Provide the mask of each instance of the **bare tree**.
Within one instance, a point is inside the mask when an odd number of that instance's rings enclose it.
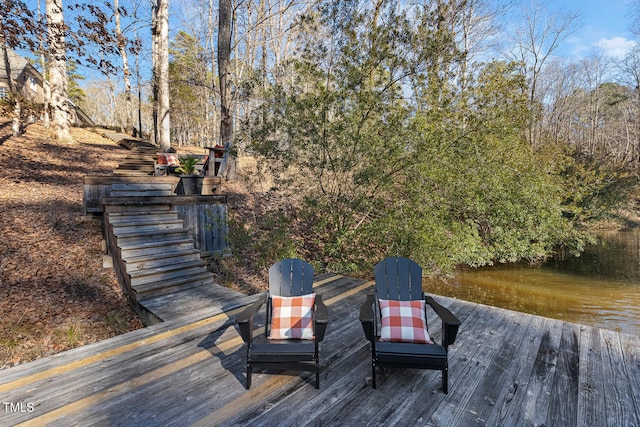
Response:
[[[124,126],[126,132],[130,132],[133,126],[132,117],[133,106],[132,108],[131,88],[130,75],[126,45],[126,39],[122,33],[120,21],[120,13],[119,0],[113,0],[114,7],[115,29],[118,48],[122,60],[123,68],[123,72],[125,96]]]
[[[220,119],[220,140],[224,144],[233,142],[232,98],[231,97],[231,69],[230,65],[231,53],[232,19],[232,9],[231,0],[219,0],[219,7],[218,53],[218,64],[220,95],[220,106],[221,110]],[[214,168],[209,168],[209,174],[214,175]],[[210,157],[214,154],[210,152]],[[235,173],[232,169],[231,174]],[[232,176],[226,175],[232,178]]]
[[[629,87],[634,88],[632,103],[636,112],[632,117],[632,122],[630,126],[633,130],[634,142],[631,144],[633,151],[631,155],[633,163],[640,164],[640,47],[637,46],[631,50],[619,64],[623,81],[625,81]]]
[[[511,32],[513,40],[513,49],[506,54],[509,58],[522,64],[522,70],[528,78],[529,88],[529,99],[533,107],[536,105],[541,106],[546,95],[544,88],[539,87],[541,76],[547,63],[563,41],[577,30],[578,15],[571,13],[548,13],[549,7],[541,0],[530,0],[529,5],[523,8],[523,21]],[[536,126],[541,123],[534,121],[530,127],[528,137],[532,144],[536,138]]]
[[[46,71],[47,69],[46,65],[45,52],[45,42],[43,34],[39,33],[37,37],[38,39],[39,57],[41,69],[43,70],[43,85],[44,95],[43,116],[43,120],[45,128],[50,128],[49,104],[51,96],[50,86],[48,76]],[[41,5],[40,0],[38,0],[37,7],[37,18],[39,23],[42,19],[42,16],[40,10]]]

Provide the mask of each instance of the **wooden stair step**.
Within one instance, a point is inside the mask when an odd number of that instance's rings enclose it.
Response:
[[[140,215],[125,217],[114,218],[116,222],[109,222],[114,228],[132,226],[156,225],[169,224],[182,224],[183,220],[178,217],[177,213],[170,212],[165,214],[160,214],[145,216],[147,215]]]
[[[123,191],[113,192],[112,190],[111,196],[114,197],[160,197],[171,196],[175,195],[173,191],[169,190],[151,190],[149,191]]]
[[[183,229],[165,230],[162,232],[143,232],[126,234],[121,236],[117,236],[118,246],[122,247],[125,246],[130,246],[144,243],[155,242],[160,242],[166,240],[175,240],[189,238],[189,235],[187,231]]]
[[[127,218],[121,218],[113,222],[108,223],[115,229],[122,230],[123,228],[140,227],[144,227],[156,225],[161,227],[161,229],[172,228],[167,226],[174,226],[176,225],[181,226],[185,223],[179,218],[175,218],[168,215],[166,218],[153,219],[149,219],[143,216],[139,216]]]
[[[137,207],[129,207],[129,209],[125,211],[121,211],[111,212],[108,213],[110,221],[113,218],[120,218],[130,216],[136,216],[157,214],[160,213],[173,212],[178,213],[174,208],[173,210],[169,204],[158,204],[156,205],[149,205]]]
[[[121,242],[119,241],[118,247],[123,251],[127,250],[142,250],[147,249],[160,250],[159,248],[166,246],[172,247],[175,245],[179,245],[187,243],[191,243],[193,246],[193,240],[185,230],[184,233],[172,233],[164,239]]]
[[[128,235],[146,232],[161,232],[167,230],[184,230],[184,224],[182,220],[173,220],[175,221],[159,222],[152,222],[128,224],[125,223],[112,225],[114,235],[117,237],[126,237]]]
[[[177,240],[173,240],[154,242],[150,242],[143,244],[132,245],[123,247],[120,248],[122,258],[125,262],[133,258],[147,258],[153,256],[170,256],[175,253],[190,250],[198,250],[194,248],[193,239],[188,238]]]
[[[155,161],[154,156],[150,155],[137,154],[139,155],[128,156],[123,160],[119,163],[120,165],[127,164],[149,164],[149,163],[153,164]]]
[[[157,150],[152,150],[147,152],[145,151],[138,151],[129,153],[125,159],[125,161],[128,160],[138,160],[149,161],[153,162],[156,160],[157,156]]]
[[[117,168],[118,169],[124,169],[142,171],[147,171],[154,170],[154,166],[153,163],[128,162],[130,163],[120,163]]]
[[[170,279],[183,276],[187,274],[195,273],[199,273],[201,269],[206,269],[204,262],[199,259],[180,263],[166,263],[160,266],[146,269],[140,269],[126,272],[131,276],[132,282],[133,283],[139,284],[148,283],[166,278]],[[158,279],[154,278],[157,276],[161,277]]]
[[[149,176],[152,172],[141,171],[131,170],[124,170],[126,169],[119,170],[117,169],[112,171],[113,175],[120,176]]]
[[[164,295],[182,290],[190,289],[200,286],[209,285],[213,283],[213,274],[204,271],[203,273],[189,277],[184,277],[171,280],[164,280],[160,282],[149,283],[142,285],[132,285],[132,287],[136,293],[138,298],[148,298],[154,296]]]
[[[200,255],[200,251],[195,249],[185,249],[187,250],[157,253],[140,256],[129,256],[124,260],[128,274],[134,271],[156,268],[164,266],[169,262],[173,264],[180,264],[190,262],[202,262]]]
[[[137,190],[141,191],[154,190],[169,190],[173,188],[173,184],[166,182],[160,182],[156,183],[117,183],[111,184],[111,191],[132,191]]]
[[[137,215],[133,215],[114,217],[109,217],[109,223],[113,225],[120,224],[124,224],[145,223],[149,221],[155,221],[157,222],[174,220],[179,219],[177,212],[173,211],[167,211],[165,212],[160,212],[148,214]]]
[[[130,165],[126,165],[120,166],[115,170],[121,170],[121,171],[125,170],[139,172],[147,172],[154,171],[154,166],[152,165],[138,165],[132,164]]]
[[[156,146],[152,144],[145,144],[143,145],[138,145],[134,147],[131,151],[132,152],[154,152],[152,153],[161,152],[160,147]]]

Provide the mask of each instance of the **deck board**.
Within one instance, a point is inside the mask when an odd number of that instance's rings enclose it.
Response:
[[[340,276],[316,277],[316,289],[329,307],[331,320],[321,351],[320,390],[315,390],[313,373],[254,373],[252,389],[245,391],[245,349],[232,317],[254,298],[224,292],[219,301],[204,302],[194,312],[144,329],[2,371],[0,378],[0,394],[2,402],[33,403],[33,411],[12,411],[0,406],[0,425],[111,425],[115,426],[308,425],[422,425],[447,426],[498,425],[540,425],[615,426],[638,425],[640,418],[640,338],[609,331],[442,297],[435,297],[463,321],[458,338],[450,350],[450,394],[441,393],[441,372],[403,369],[378,370],[378,389],[371,389],[370,351],[358,320],[358,310],[371,288],[371,282]],[[439,341],[441,334],[438,320],[429,314],[430,334]],[[256,323],[264,324],[262,316]]]

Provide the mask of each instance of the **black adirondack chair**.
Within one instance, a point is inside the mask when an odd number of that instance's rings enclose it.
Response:
[[[432,369],[442,371],[442,388],[444,393],[448,393],[448,346],[454,343],[459,328],[460,322],[450,311],[425,294],[422,289],[422,269],[418,264],[408,258],[392,257],[379,262],[375,267],[375,280],[376,284],[374,293],[369,294],[360,311],[360,320],[364,329],[366,339],[370,341],[372,360],[372,386],[376,389],[376,367]],[[379,328],[380,316],[379,299],[404,301],[419,300],[425,300],[425,307],[431,307],[442,321],[442,344],[386,341],[381,341]]]
[[[251,388],[251,378],[253,369],[267,369],[290,370],[316,372],[316,388],[319,388],[320,375],[319,352],[319,343],[323,340],[328,322],[328,311],[320,295],[316,294],[313,312],[313,339],[270,339],[271,323],[273,316],[273,296],[294,297],[312,294],[314,271],[312,266],[303,260],[295,259],[285,259],[271,266],[269,270],[269,290],[261,300],[251,305],[236,317],[242,338],[247,345],[247,366],[246,388]],[[253,338],[253,318],[266,300],[266,312],[265,333]]]

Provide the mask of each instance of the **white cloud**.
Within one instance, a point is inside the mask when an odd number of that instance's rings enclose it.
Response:
[[[624,56],[636,43],[623,37],[614,37],[610,39],[605,38],[601,38],[595,45],[596,46],[604,51],[604,53],[610,56],[619,58]]]

